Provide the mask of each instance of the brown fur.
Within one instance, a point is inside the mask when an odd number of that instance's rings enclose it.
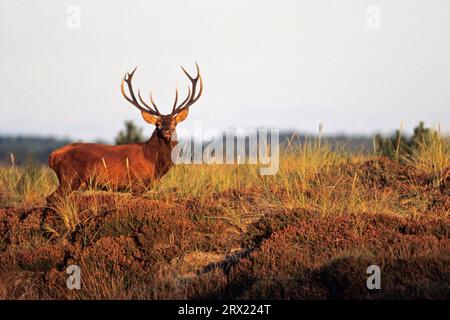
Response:
[[[115,146],[90,143],[73,143],[53,151],[50,155],[48,161],[49,166],[55,171],[59,181],[59,188],[47,198],[48,203],[53,201],[56,196],[69,193],[91,183],[101,187],[106,186],[116,189],[130,189],[134,192],[141,192],[155,181],[167,173],[172,165],[171,152],[177,142],[165,140],[156,129],[149,140],[144,143],[137,143]]]

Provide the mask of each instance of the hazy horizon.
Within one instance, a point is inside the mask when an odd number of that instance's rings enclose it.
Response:
[[[0,97],[0,135],[35,135],[88,140],[102,139],[111,142],[126,120],[133,120],[148,137],[153,129],[144,123],[138,111],[123,99],[120,92],[120,83],[124,73],[138,66],[134,81],[135,91],[140,88],[145,98],[151,88],[158,106],[165,113],[170,112],[176,86],[184,98],[189,81],[180,70],[180,64],[193,73],[198,61],[205,84],[204,95],[191,108],[188,118],[180,127],[190,129],[195,121],[201,121],[205,129],[248,128],[264,127],[296,130],[309,133],[318,133],[319,122],[324,124],[324,134],[364,135],[393,132],[403,122],[405,132],[410,132],[422,120],[429,126],[440,125],[442,130],[449,130],[450,85],[450,1],[337,1],[321,0],[312,2],[286,1],[232,1],[214,2],[205,0],[152,2],[148,1],[131,1],[116,3],[104,1],[24,1],[0,0],[1,50],[3,58],[0,62],[2,93]],[[368,26],[367,22],[375,13],[379,27]]]

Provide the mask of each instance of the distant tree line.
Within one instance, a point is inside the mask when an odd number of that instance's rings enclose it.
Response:
[[[116,146],[117,145],[119,145],[139,142],[143,142],[144,140],[143,133],[142,135],[143,130],[142,128],[135,125],[133,121],[125,121],[125,128],[119,132],[115,139]]]
[[[10,163],[14,161],[15,164],[23,164],[26,162],[32,162],[47,163],[48,155],[55,149],[71,142],[69,139],[58,139],[51,137],[23,136],[14,137],[8,136],[0,136],[0,163]]]
[[[404,135],[398,130],[391,136],[383,136],[378,134],[373,137],[367,136],[348,136],[344,135],[328,136],[322,137],[322,140],[333,148],[339,148],[343,147],[349,152],[370,153],[374,152],[381,156],[387,156],[393,158],[399,158],[412,154],[419,144],[423,142],[426,137],[434,133],[422,123],[421,121],[415,129],[412,136]],[[21,136],[17,137],[5,136],[0,136],[0,163],[10,163],[13,161],[17,164],[22,164],[28,161],[33,161],[41,163],[47,163],[48,156],[53,150],[70,143],[74,142],[67,139],[58,139],[51,137]],[[124,127],[115,138],[116,145],[146,141],[149,137],[143,137],[143,129],[135,124],[131,121],[126,121]],[[291,144],[297,144],[316,140],[318,135],[304,134],[291,130],[284,130],[280,132],[280,141],[281,147]]]
[[[431,135],[436,135],[437,133],[429,128],[425,127],[424,123],[420,122],[418,126],[414,128],[413,136],[402,135],[400,130],[396,130],[394,134],[388,137],[385,137],[379,134],[374,137],[375,153],[381,156],[385,156],[389,157],[393,159],[403,159],[412,155],[418,149],[420,145],[428,141]]]
[[[350,152],[360,152],[367,153],[371,152],[372,138],[365,136],[356,136],[337,135],[333,136],[328,136],[323,138],[330,146],[338,148],[343,147]],[[118,145],[131,143],[142,142],[146,139],[142,133],[143,129],[134,124],[132,121],[125,121],[125,128],[119,132],[115,139],[115,143]],[[304,134],[291,130],[282,130],[279,136],[281,146],[285,146],[291,143],[295,144],[302,143],[305,141],[314,141],[318,137],[316,135]]]

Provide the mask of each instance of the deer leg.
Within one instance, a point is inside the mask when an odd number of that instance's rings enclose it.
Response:
[[[137,186],[132,186],[131,190],[131,194],[134,196],[138,196],[141,195],[147,191],[147,189],[143,186],[139,186],[139,185]]]
[[[153,188],[155,184],[155,180],[153,179],[148,179],[144,180],[140,180],[136,183],[133,184],[131,189],[133,197],[134,196],[140,196]]]
[[[69,196],[71,193],[79,188],[81,184],[81,180],[78,178],[74,177],[69,181],[66,179],[58,179],[59,181],[59,185],[57,189],[50,195],[46,198],[47,203],[47,207],[53,204],[59,198],[65,196]]]

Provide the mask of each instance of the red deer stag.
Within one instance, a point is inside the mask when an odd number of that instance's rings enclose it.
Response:
[[[56,173],[59,183],[58,189],[47,198],[47,202],[52,203],[59,195],[66,195],[90,183],[100,186],[109,186],[119,190],[132,187],[133,192],[143,192],[146,186],[150,185],[156,180],[166,174],[172,165],[171,152],[177,142],[172,140],[177,124],[187,118],[189,107],[199,99],[203,90],[203,84],[198,65],[196,63],[197,77],[193,77],[182,67],[183,71],[191,82],[192,87],[188,87],[188,94],[184,101],[177,105],[178,99],[178,91],[177,89],[172,111],[169,115],[161,115],[150,92],[150,102],[153,108],[143,100],[138,90],[139,103],[133,90],[132,80],[136,67],[131,73],[127,73],[121,83],[121,93],[127,101],[140,110],[145,121],[156,126],[151,138],[145,143],[136,143],[114,146],[90,143],[73,143],[53,151],[49,157],[49,165]],[[125,84],[127,85],[130,97],[125,93]],[[198,81],[200,85],[196,94]]]

